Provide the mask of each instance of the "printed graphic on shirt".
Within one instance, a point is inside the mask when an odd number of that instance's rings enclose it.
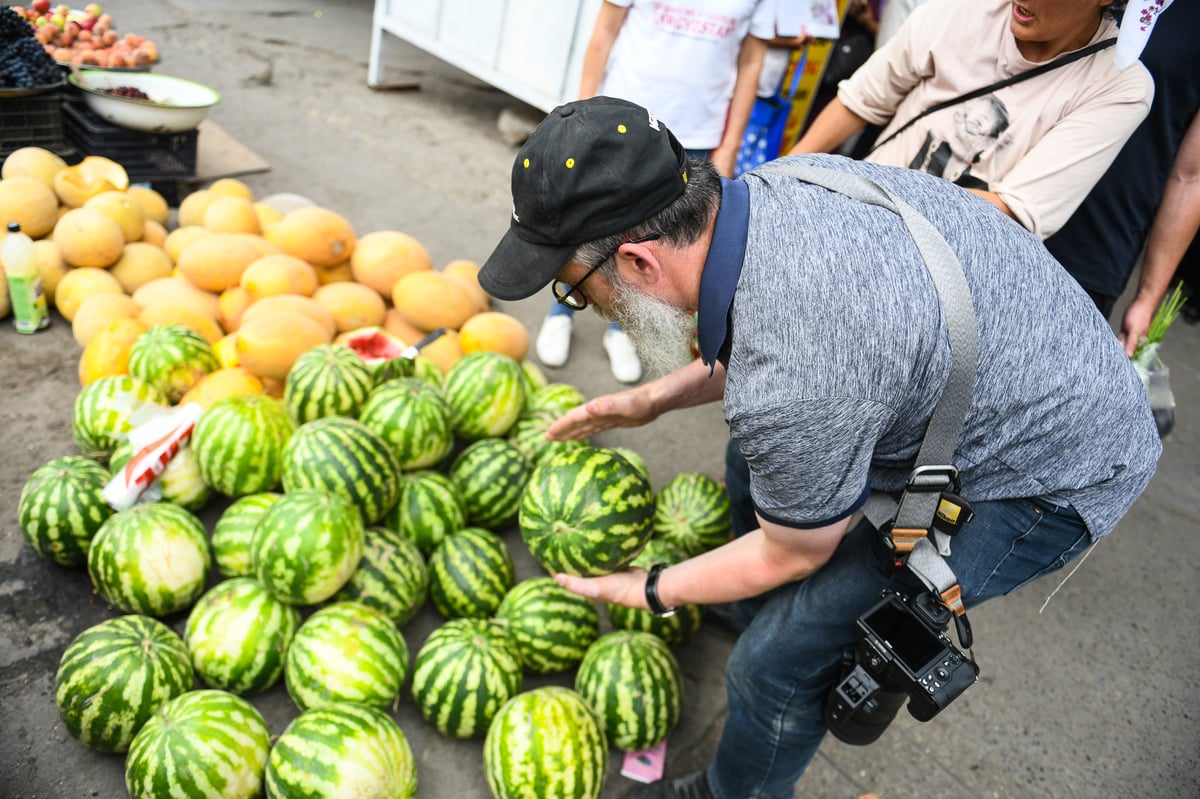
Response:
[[[1004,103],[993,94],[963,102],[929,117],[928,129],[923,142],[909,166],[967,187],[986,189],[987,183],[971,174],[971,167],[990,157],[1008,143],[1009,113]]]
[[[655,3],[653,16],[655,25],[678,34],[702,38],[725,39],[732,35],[738,27],[739,21],[737,17],[711,10],[707,10],[666,3]]]

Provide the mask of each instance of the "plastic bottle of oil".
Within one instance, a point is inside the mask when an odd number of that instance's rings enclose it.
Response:
[[[18,222],[10,222],[0,248],[0,260],[3,264],[10,294],[15,327],[19,333],[31,334],[49,326],[50,320],[37,261],[36,252],[31,239],[22,232]]]

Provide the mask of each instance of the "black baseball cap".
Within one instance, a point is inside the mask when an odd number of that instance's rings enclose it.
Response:
[[[600,96],[565,104],[553,110],[539,125],[518,152],[512,171],[513,209],[510,228],[481,269],[478,280],[488,294],[502,300],[519,300],[533,295],[549,284],[581,244],[626,230],[645,221],[682,195],[688,178],[686,153],[676,138],[649,110],[628,101]]]

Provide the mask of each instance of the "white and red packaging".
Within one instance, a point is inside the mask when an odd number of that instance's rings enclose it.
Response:
[[[147,492],[181,448],[189,441],[195,425],[204,409],[196,403],[190,403],[153,416],[137,426],[128,434],[135,453],[123,468],[113,476],[102,492],[105,501],[116,511],[127,510],[145,497],[149,498]]]

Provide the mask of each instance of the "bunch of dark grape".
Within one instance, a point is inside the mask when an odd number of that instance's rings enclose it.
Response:
[[[0,6],[0,89],[20,89],[59,83],[62,78],[61,70],[36,39],[33,28],[8,6]]]

